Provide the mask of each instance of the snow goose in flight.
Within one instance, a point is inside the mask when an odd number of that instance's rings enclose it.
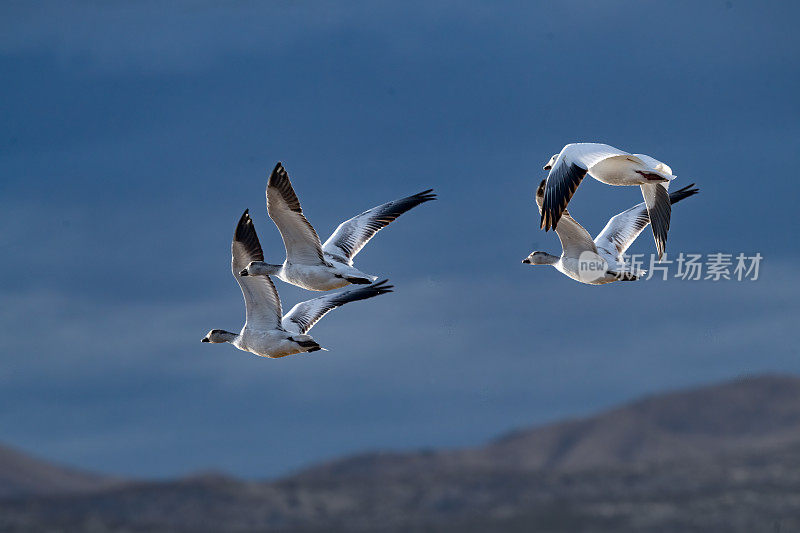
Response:
[[[532,252],[522,263],[533,265],[551,265],[564,274],[582,283],[598,285],[618,281],[632,281],[643,275],[645,271],[633,271],[625,265],[623,254],[650,222],[646,204],[640,203],[611,218],[599,235],[593,240],[587,231],[564,210],[559,224],[555,230],[562,244],[562,253],[560,257],[539,251]],[[673,204],[699,192],[692,184],[669,194],[669,201]],[[544,179],[538,188],[536,199],[540,212],[542,211],[546,184]]]
[[[268,276],[242,277],[239,272],[251,261],[263,261],[263,253],[252,221],[246,209],[238,223],[232,244],[232,273],[239,285],[244,297],[246,312],[245,323],[239,334],[218,329],[211,330],[201,341],[212,343],[230,342],[237,348],[263,357],[276,358],[299,353],[312,352],[323,349],[307,332],[328,312],[349,302],[366,299],[392,291],[386,280],[363,287],[327,295],[299,303],[284,316],[276,288]]]
[[[281,232],[286,251],[286,259],[282,265],[266,264],[263,259],[244,266],[241,276],[254,276],[273,275],[286,282],[310,290],[325,291],[342,287],[351,284],[369,284],[377,278],[364,273],[353,266],[353,259],[374,235],[404,213],[421,204],[436,198],[431,189],[374,207],[340,224],[323,245],[315,230],[305,217],[287,173],[279,162],[269,177],[266,193],[268,214]]]
[[[560,153],[554,155],[543,168],[549,170],[544,195],[544,204],[541,213],[540,225],[543,230],[555,229],[573,194],[587,173],[599,181],[612,185],[640,185],[652,226],[657,251],[660,259],[664,254],[670,222],[671,209],[668,192],[669,181],[675,178],[669,166],[649,156],[641,154],[631,154],[605,144],[591,143],[573,143],[565,146]]]

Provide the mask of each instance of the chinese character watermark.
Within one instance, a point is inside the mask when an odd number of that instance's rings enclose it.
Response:
[[[685,253],[681,252],[672,258],[665,254],[660,262],[655,254],[650,256],[649,261],[645,262],[645,254],[634,254],[623,257],[627,268],[631,271],[640,273],[640,279],[677,279],[695,281],[703,280],[714,281],[758,281],[763,256],[759,253],[749,255],[742,253],[736,254],[719,252],[704,254]]]

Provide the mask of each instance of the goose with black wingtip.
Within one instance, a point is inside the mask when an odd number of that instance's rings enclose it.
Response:
[[[640,186],[650,220],[659,259],[664,255],[671,216],[671,205],[668,193],[669,182],[675,178],[670,167],[664,163],[644,154],[631,154],[605,144],[595,143],[573,143],[567,145],[557,154],[553,155],[543,168],[548,171],[540,222],[540,227],[545,230],[556,229],[561,217],[578,186],[587,174],[606,184],[622,186]]]
[[[282,164],[278,163],[269,178],[266,193],[268,214],[280,231],[286,250],[286,258],[283,264],[272,264],[259,260],[244,266],[240,276],[263,276],[272,275],[286,282],[308,290],[325,291],[340,288],[350,284],[371,284],[377,277],[362,272],[353,266],[354,258],[376,233],[406,212],[423,203],[436,199],[432,189],[374,207],[340,224],[323,245],[316,231],[306,218],[288,175]]]
[[[627,249],[650,223],[647,207],[645,203],[640,203],[612,217],[595,239],[564,209],[561,219],[555,230],[562,244],[562,252],[559,257],[540,251],[532,252],[522,263],[533,265],[550,265],[569,277],[585,284],[597,285],[620,281],[635,281],[646,272],[642,270],[635,270],[626,265],[623,256]],[[673,204],[698,193],[699,189],[692,184],[669,194],[669,201]],[[536,200],[538,208],[542,213],[546,183],[543,179],[537,191]]]
[[[263,357],[277,358],[295,354],[325,350],[307,333],[326,313],[347,303],[370,298],[393,291],[393,287],[385,280],[365,286],[323,296],[299,303],[284,315],[278,293],[269,276],[240,276],[241,270],[252,261],[263,261],[263,252],[252,221],[246,209],[237,225],[231,247],[232,253],[231,270],[243,293],[246,311],[246,321],[240,332],[235,333],[219,329],[211,330],[201,341],[205,343],[231,343],[237,348]]]

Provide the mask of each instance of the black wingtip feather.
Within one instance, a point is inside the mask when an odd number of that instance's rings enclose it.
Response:
[[[312,340],[304,340],[300,341],[292,339],[297,344],[301,347],[305,348],[309,348],[309,352],[313,351],[317,351],[321,349],[321,347],[316,341]]]
[[[371,284],[371,288],[378,291],[379,295],[387,292],[393,292],[394,285],[386,285],[389,281],[388,279],[384,279]]]
[[[674,204],[684,199],[699,193],[699,188],[695,187],[694,183],[688,185],[669,194],[671,204]]]
[[[434,200],[438,200],[437,194],[432,191],[435,189],[429,189],[399,200],[395,201],[398,205],[403,203],[412,204],[411,206],[406,208],[397,215],[398,216],[404,212],[425,202]]]
[[[655,188],[656,196],[661,198],[661,201],[657,200],[653,209],[648,210],[648,215],[650,218],[651,226],[658,254],[659,260],[661,260],[665,251],[671,215],[671,199],[665,188],[659,186]]]
[[[574,163],[555,165],[549,173],[545,189],[542,210],[542,218],[540,224],[545,231],[556,228],[559,221],[571,198],[586,175],[588,170]]]
[[[370,298],[393,291],[394,285],[387,285],[389,279],[384,279],[371,284],[371,285],[358,288],[347,291],[344,291],[340,294],[336,303],[339,305],[343,305],[350,302],[362,300]]]
[[[362,213],[362,215],[371,212],[375,213],[373,220],[376,226],[374,231],[378,231],[398,218],[398,217],[425,202],[437,199],[436,195],[431,193],[432,189],[420,193],[396,200],[387,203]]]
[[[437,194],[433,192],[435,190],[431,188],[432,189],[425,190],[413,196],[418,199],[421,204],[428,201],[437,200],[438,198]]]
[[[299,199],[294,190],[286,170],[280,162],[279,162],[273,170],[269,177],[267,187],[276,189],[289,208],[296,213],[303,214]],[[270,201],[268,193],[267,203],[269,208]]]
[[[252,220],[249,215],[249,209],[246,209],[240,219],[235,230],[234,237],[234,241],[242,244],[251,260],[256,261],[264,261],[263,252],[256,232]]]
[[[284,167],[281,162],[278,162],[270,174],[268,181],[268,186],[278,186],[280,182],[284,180],[288,180],[288,173]]]

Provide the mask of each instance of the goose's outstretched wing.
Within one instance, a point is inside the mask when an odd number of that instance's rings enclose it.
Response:
[[[231,271],[242,291],[246,308],[246,325],[258,329],[280,329],[282,313],[281,304],[276,288],[268,276],[252,276],[242,277],[239,273],[252,261],[264,261],[264,256],[253,223],[246,209],[237,225],[231,247],[232,255]]]
[[[665,250],[671,218],[671,208],[670,199],[668,191],[669,182],[646,184],[640,186],[645,203],[649,221],[651,225],[659,261],[663,256]]]
[[[337,257],[344,259],[346,263],[351,264],[354,257],[369,241],[377,232],[388,225],[404,213],[425,202],[436,199],[432,188],[417,194],[389,202],[372,208],[340,224],[322,246],[323,251]]]
[[[280,231],[285,247],[288,261],[296,264],[317,265],[324,262],[319,238],[313,227],[304,216],[299,200],[293,188],[286,171],[279,161],[269,177],[266,193],[268,214]]]
[[[593,143],[573,143],[565,146],[559,154],[550,171],[546,180],[543,205],[541,211],[540,227],[546,231],[552,228],[555,229],[571,198],[590,168],[603,159],[614,156],[632,156],[626,152],[605,144]]]
[[[288,312],[283,319],[283,327],[288,331],[305,334],[328,312],[347,303],[370,298],[393,291],[393,285],[387,285],[388,280],[383,280],[370,285],[326,295],[299,303]]]
[[[589,233],[576,221],[570,216],[568,210],[562,211],[562,221],[555,230],[561,243],[564,254],[575,257],[580,255],[583,251],[596,251],[595,245]],[[536,197],[536,202],[541,214],[543,205],[546,185],[546,180],[543,180],[538,187]]]
[[[611,218],[595,239],[595,243],[600,251],[616,261],[621,261],[621,257],[650,222],[647,208],[645,203],[640,203]],[[699,189],[693,183],[668,195],[669,201],[673,204],[698,193]]]
[[[668,192],[670,181],[660,183],[640,185],[651,225],[659,259],[663,257],[665,249],[671,217],[671,204]],[[672,170],[668,165],[650,156],[643,154],[633,154],[651,168],[672,176]]]

